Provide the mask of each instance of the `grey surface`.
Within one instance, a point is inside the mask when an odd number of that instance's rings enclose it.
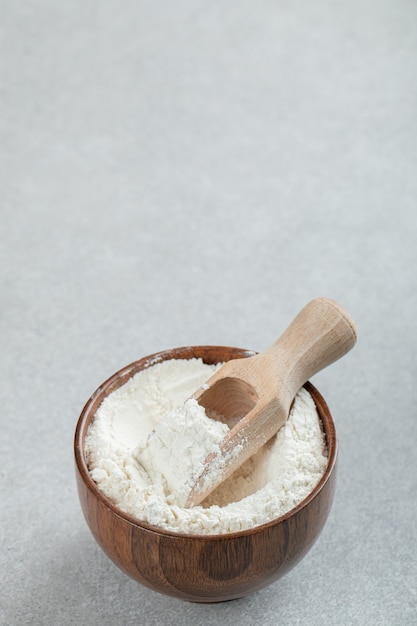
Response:
[[[415,624],[417,611],[416,298],[417,100],[417,5],[410,0],[223,2],[219,1],[35,2],[0,1],[1,55],[0,167],[1,267],[1,624],[182,625]],[[141,587],[118,570],[97,547],[81,514],[75,487],[72,446],[75,424],[85,401],[104,379],[129,362],[163,348],[208,343],[265,349],[310,298],[325,294],[345,304],[357,321],[360,339],[353,353],[313,379],[327,400],[336,422],[340,445],[338,490],[332,514],[317,544],[297,568],[280,581],[246,599],[219,605],[195,605],[163,596]]]

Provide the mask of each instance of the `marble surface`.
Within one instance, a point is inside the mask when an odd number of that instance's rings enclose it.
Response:
[[[409,0],[297,1],[226,2],[128,0],[124,2],[0,1],[0,240],[1,540],[1,623],[7,625],[206,625],[406,625],[415,623],[417,610],[417,421],[416,417],[417,223],[417,5]],[[113,565],[95,543],[82,516],[75,487],[72,444],[75,425],[83,404],[104,379],[131,361],[161,349],[194,344],[224,344],[263,350],[273,341],[307,300],[319,295],[331,296],[346,306],[358,323],[359,342],[352,354],[312,379],[327,400],[336,422],[340,448],[337,495],[331,516],[318,542],[304,560],[282,580],[242,600],[216,605],[195,605],[160,595],[135,583]]]

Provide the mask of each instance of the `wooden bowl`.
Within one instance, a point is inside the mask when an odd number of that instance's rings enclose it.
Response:
[[[139,521],[118,509],[98,488],[89,475],[84,452],[84,441],[89,426],[101,402],[107,396],[139,371],[164,360],[198,357],[211,364],[235,358],[251,356],[253,352],[233,347],[198,346],[173,349],[148,356],[129,365],[117,372],[98,388],[85,405],[78,422],[75,434],[75,456],[78,491],[84,516],[97,542],[114,563],[132,578],[153,590],[185,600],[204,603],[226,601],[244,596],[276,581],[296,565],[310,549],[321,532],[330,511],[335,490],[337,447],[335,427],[327,405],[317,390],[308,382],[305,386],[313,397],[324,427],[328,448],[328,462],[324,475],[309,496],[288,513],[270,522],[249,530],[219,535],[194,535],[169,532]]]

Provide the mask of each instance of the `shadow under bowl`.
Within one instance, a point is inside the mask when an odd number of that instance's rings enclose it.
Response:
[[[315,387],[309,382],[304,386],[313,397],[324,428],[328,451],[328,463],[323,476],[311,493],[297,506],[283,516],[251,529],[227,534],[209,535],[184,534],[166,531],[138,520],[117,508],[99,489],[90,476],[85,457],[85,437],[97,410],[103,400],[138,372],[164,360],[200,358],[206,363],[211,364],[252,356],[254,352],[238,348],[217,346],[191,346],[164,351],[140,359],[118,371],[98,388],[85,405],[76,427],[74,447],[77,483],[80,502],[87,523],[96,541],[115,564],[133,579],[155,591],[188,601],[208,603],[225,601],[245,596],[272,583],[287,573],[305,556],[318,537],[328,517],[334,497],[336,477],[337,443],[334,423],[326,403]]]

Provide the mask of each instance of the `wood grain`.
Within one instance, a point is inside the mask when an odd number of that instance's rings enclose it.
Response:
[[[97,409],[104,397],[123,384],[137,372],[165,359],[201,357],[208,364],[254,355],[251,351],[230,347],[198,346],[173,349],[152,355],[127,366],[103,383],[86,404],[77,424],[74,446],[77,483],[80,502],[87,523],[98,544],[118,567],[138,582],[156,591],[182,599],[197,602],[219,602],[241,597],[262,588],[280,578],[299,562],[315,542],[327,519],[333,500],[336,476],[337,443],[334,424],[327,405],[317,390],[308,382],[305,386],[313,396],[323,423],[328,446],[329,458],[326,472],[313,492],[295,509],[278,519],[254,529],[223,535],[190,535],[168,532],[138,521],[117,509],[98,489],[89,474],[84,455],[85,435]]]

